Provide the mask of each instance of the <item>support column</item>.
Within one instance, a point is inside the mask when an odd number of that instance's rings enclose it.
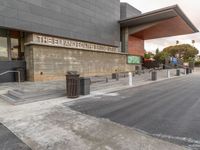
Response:
[[[7,42],[8,56],[8,60],[11,61],[12,59],[12,57],[11,54],[12,56],[11,51],[11,42],[10,33],[11,32],[7,31]]]
[[[128,53],[128,47],[129,33],[128,27],[124,28],[121,29],[121,34],[122,48],[122,52],[127,53]]]

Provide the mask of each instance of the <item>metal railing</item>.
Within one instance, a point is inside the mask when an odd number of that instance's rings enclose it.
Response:
[[[163,67],[167,67],[168,68],[164,70],[173,69],[177,69],[174,67],[169,65],[163,64]]]
[[[178,64],[177,66],[182,68],[185,69],[186,67],[187,66],[181,65]]]
[[[21,74],[20,71],[17,71],[9,70],[7,71],[6,71],[2,73],[0,73],[0,76],[2,76],[9,73],[18,73],[18,83],[20,87],[21,80],[21,76],[20,78]]]

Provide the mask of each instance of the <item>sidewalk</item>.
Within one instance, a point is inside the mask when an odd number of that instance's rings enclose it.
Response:
[[[103,119],[99,119],[89,116],[82,114],[62,105],[63,102],[67,102],[66,97],[57,99],[45,101],[22,105],[16,106],[12,106],[2,107],[2,102],[0,102],[0,122],[4,124],[8,128],[33,150],[134,150],[172,150],[186,150],[186,148],[182,147],[150,137],[144,133],[140,132],[135,129],[129,128],[112,122],[108,120]]]
[[[73,101],[64,97],[60,98],[54,99],[32,103],[22,105],[14,106],[0,100],[0,121],[15,134],[33,150],[134,150],[172,150],[186,150],[186,148],[182,147],[151,137],[140,131],[120,125],[104,119],[99,119],[74,111],[62,104]],[[108,83],[97,84],[93,84],[93,90],[90,96],[108,94],[114,98],[117,94],[117,91],[121,89],[130,88],[126,84],[128,79],[124,78],[117,82],[113,81]],[[153,81],[142,81],[147,78],[141,75],[137,77],[142,79],[133,85],[136,86],[145,84],[154,83]],[[48,88],[47,84],[42,87],[44,88]],[[87,96],[81,97],[78,99],[86,98]],[[161,76],[166,74],[162,72]],[[23,83],[28,85],[30,83]],[[38,83],[34,85],[37,87]],[[160,78],[162,81],[164,78]]]
[[[19,87],[19,84],[17,83],[0,83],[0,94],[5,93],[9,90],[16,89],[21,90],[25,92],[29,92],[46,91],[56,90],[65,91],[66,87],[66,81],[60,80],[59,81],[55,81],[39,82],[22,82]],[[118,82],[114,79],[109,79],[108,83],[106,83],[106,80],[104,77],[105,80],[102,80],[102,82],[92,83],[91,86],[91,92],[108,89],[110,88],[117,87],[128,87],[129,80],[128,82],[128,77],[124,77],[126,78],[120,78]],[[151,81],[151,77],[150,73],[147,72],[147,73],[139,75],[135,75],[133,78],[133,86],[143,85],[144,84],[148,84],[156,81]],[[162,71],[157,71],[158,73],[158,81],[160,81],[166,79],[167,79],[167,70],[160,70]],[[175,69],[171,69],[171,78],[176,77],[176,71]],[[183,72],[183,71],[184,70],[180,71]]]
[[[65,96],[66,94],[66,81],[49,81],[47,82],[24,82],[19,85],[18,83],[8,83],[0,84],[0,97],[9,103],[14,105],[18,105],[27,103],[31,103],[39,101],[45,101],[43,100],[53,99]],[[126,74],[126,77],[122,77],[118,80],[109,78],[107,83],[106,76],[102,77],[91,77],[92,83],[90,87],[90,93],[92,93],[88,96],[98,95],[102,95],[101,94],[124,89],[130,88],[129,83],[129,79]],[[151,78],[151,74],[152,73],[147,70],[144,74],[136,75],[133,76],[133,86],[130,87],[135,87],[143,85],[157,82],[168,79],[167,76],[167,70],[158,70],[157,73],[157,81],[152,81]],[[177,77],[175,68],[170,70],[171,78]],[[182,77],[184,73],[182,69],[181,72]]]

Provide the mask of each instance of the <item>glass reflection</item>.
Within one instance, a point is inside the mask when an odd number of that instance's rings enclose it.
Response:
[[[12,60],[18,60],[19,58],[19,40],[17,39],[11,38],[11,56]]]
[[[0,62],[2,60],[3,61],[8,60],[8,54],[7,41],[7,37],[0,37]]]

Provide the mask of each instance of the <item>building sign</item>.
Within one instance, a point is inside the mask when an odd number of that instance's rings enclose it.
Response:
[[[172,64],[177,65],[178,63],[178,61],[176,57],[171,57],[170,60]]]
[[[44,45],[48,46],[61,47],[73,49],[90,50],[94,51],[111,52],[117,53],[119,52],[117,47],[107,46],[105,45],[95,44],[87,42],[78,41],[66,39],[58,38],[54,37],[46,36],[41,35],[33,34],[33,41],[32,41],[26,44],[31,44]]]
[[[128,56],[128,59],[127,57],[128,64],[141,64],[141,57],[139,56]]]

